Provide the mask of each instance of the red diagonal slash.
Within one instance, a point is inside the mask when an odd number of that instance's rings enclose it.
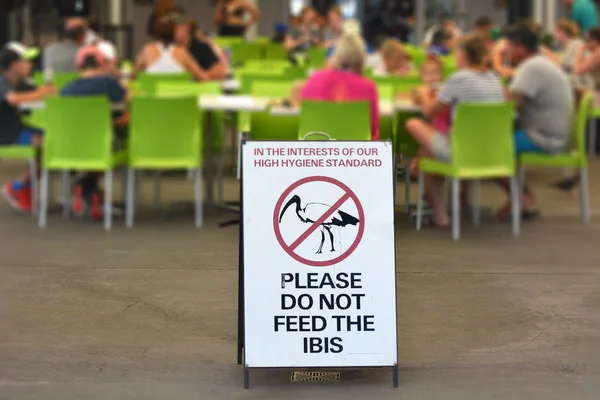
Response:
[[[289,246],[289,250],[293,251],[304,241],[306,240],[308,236],[312,234],[323,222],[343,205],[351,196],[347,191],[337,202],[333,205],[319,218],[295,241]]]

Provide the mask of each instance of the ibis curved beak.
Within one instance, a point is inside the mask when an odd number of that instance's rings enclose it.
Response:
[[[279,217],[279,223],[281,223],[282,218],[287,209],[293,204],[296,204],[297,208],[300,208],[300,198],[296,195],[294,195],[286,204],[282,209],[282,210]]]

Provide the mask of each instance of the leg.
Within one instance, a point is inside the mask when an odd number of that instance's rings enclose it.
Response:
[[[333,252],[335,251],[334,244],[334,237],[331,231],[331,228],[329,227],[325,227],[329,235],[331,246],[331,250],[329,251]]]
[[[316,253],[317,254],[322,254],[322,248],[325,241],[325,237],[324,230],[321,226],[320,230],[321,232],[321,242],[319,247]]]
[[[421,230],[422,218],[423,198],[424,192],[424,174],[421,170],[418,173],[418,188],[417,211],[417,217],[416,228],[417,230]]]
[[[195,184],[194,182],[195,190],[195,208],[196,206],[195,213],[196,227],[198,228],[202,227],[203,221],[203,204],[202,181],[202,168],[197,168],[199,169],[194,170],[195,174]]]
[[[38,224],[40,228],[45,228],[47,221],[48,192],[49,172],[46,168],[42,170],[40,189],[40,204],[38,220]]]
[[[591,221],[590,211],[589,196],[589,181],[587,168],[582,168],[580,171],[580,199],[581,213],[583,221],[586,225],[589,225]]]
[[[36,158],[29,160],[30,165],[31,187],[31,207],[32,215],[36,217],[39,204],[38,197],[39,193],[38,186],[38,172]]]
[[[404,208],[407,213],[410,211],[410,191],[411,187],[410,170],[411,158],[407,157],[406,160],[405,181],[405,208]]]
[[[107,231],[111,229],[112,221],[112,200],[113,178],[113,170],[109,170],[105,172],[104,204],[104,227]]]
[[[135,204],[135,170],[131,168],[127,168],[127,179],[126,202],[126,226],[130,229],[133,225],[134,214]]]
[[[154,207],[156,210],[160,210],[161,190],[161,171],[157,170],[154,174]]]
[[[62,173],[62,190],[63,212],[63,218],[67,219],[70,218],[71,204],[71,192],[70,171],[65,169]]]
[[[457,179],[453,179],[452,182],[452,235],[454,240],[460,240],[460,212],[459,195],[459,191],[460,181]]]
[[[521,218],[520,207],[520,193],[518,180],[515,176],[510,179],[510,186],[512,209],[512,220],[513,236],[519,236],[520,232],[520,222]]]
[[[473,224],[478,227],[480,223],[480,203],[479,205],[480,199],[480,180],[475,180],[473,184],[473,192],[472,196],[473,198],[472,202],[473,202],[472,210]],[[468,189],[466,191],[468,194]],[[469,196],[464,196],[467,197]]]

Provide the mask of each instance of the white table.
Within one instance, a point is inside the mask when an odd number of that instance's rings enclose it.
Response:
[[[392,101],[385,99],[379,99],[379,110],[380,116],[385,117],[392,117],[395,113],[398,108]],[[299,114],[299,108],[281,107],[273,107],[270,112],[272,115],[283,116],[295,116]]]
[[[222,81],[222,89],[227,92],[235,92],[240,90],[241,88],[241,83],[239,80],[233,79],[228,79],[230,80],[226,80]]]
[[[421,112],[421,107],[415,104],[411,101],[407,99],[402,99],[404,100],[397,100],[395,103],[394,108],[395,106],[395,111],[412,112],[417,113]]]

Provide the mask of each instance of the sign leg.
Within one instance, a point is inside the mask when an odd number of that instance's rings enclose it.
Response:
[[[250,387],[250,370],[248,367],[244,366],[244,389],[249,389]]]
[[[245,314],[244,293],[244,235],[243,212],[243,169],[242,169],[240,179],[240,216],[239,239],[238,281],[238,336],[237,361],[238,365],[242,365],[242,360],[244,345],[245,326],[244,325]],[[245,141],[240,144],[242,147]],[[239,167],[242,168],[242,167],[241,162]]]
[[[394,388],[398,388],[399,386],[399,379],[398,366],[397,364],[393,367],[392,374],[393,382],[393,386]]]

